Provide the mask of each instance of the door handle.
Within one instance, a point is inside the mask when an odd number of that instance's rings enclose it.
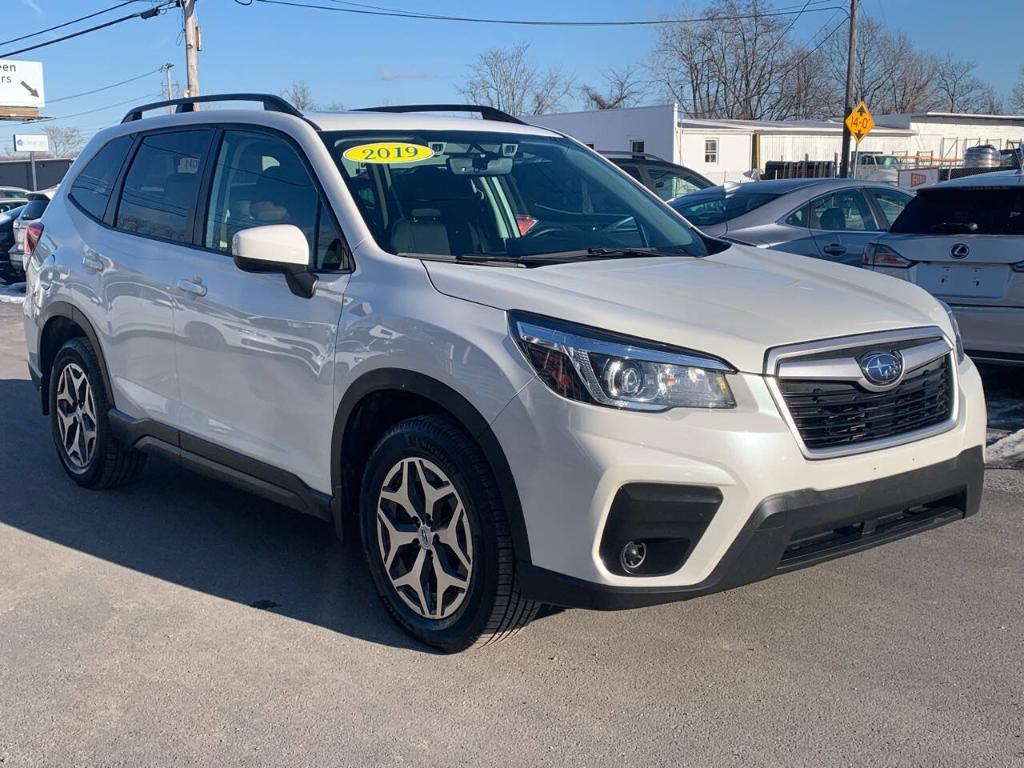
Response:
[[[82,261],[82,266],[89,271],[99,272],[105,269],[106,264],[99,253],[91,249],[86,249]]]
[[[196,277],[191,280],[182,279],[177,281],[176,286],[177,290],[196,297],[204,297],[207,293],[207,288],[202,284],[200,279]]]
[[[824,253],[834,256],[839,256],[844,254],[847,252],[847,248],[839,244],[834,243],[826,246],[822,249]]]

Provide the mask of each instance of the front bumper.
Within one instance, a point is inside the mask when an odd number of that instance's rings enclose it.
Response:
[[[518,572],[521,589],[533,599],[560,606],[600,610],[620,610],[694,598],[746,584],[864,550],[973,515],[979,510],[985,465],[981,446],[966,450],[953,459],[902,474],[827,491],[803,490],[771,497],[761,502],[710,576],[695,585],[672,587],[626,587],[598,584],[522,563]]]
[[[529,546],[517,549],[524,582],[551,603],[568,604],[571,598],[552,596],[539,582],[563,582],[568,596],[582,583],[600,591],[682,595],[707,592],[710,583],[723,579],[721,568],[768,499],[787,498],[786,509],[809,494],[832,494],[824,498],[848,498],[846,489],[866,487],[872,483],[900,483],[899,478],[923,469],[944,465],[985,444],[986,414],[981,379],[969,360],[958,367],[959,402],[957,420],[947,431],[915,442],[835,458],[815,459],[805,457],[762,376],[739,373],[729,378],[738,407],[719,411],[677,409],[657,414],[620,411],[566,401],[535,379],[490,424],[507,457],[516,484]],[[697,537],[678,525],[661,535],[693,543],[671,566],[631,575],[610,560],[606,533],[616,533],[616,499],[625,487],[649,488],[669,486],[686,489],[690,502],[700,501],[699,492],[714,491],[715,495],[687,507],[684,522],[699,529]],[[664,514],[640,522],[648,532],[668,519]],[[857,505],[850,513],[862,515],[876,510]],[[633,537],[622,534],[616,543]]]

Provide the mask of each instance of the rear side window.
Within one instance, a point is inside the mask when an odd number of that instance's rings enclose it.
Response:
[[[884,225],[890,227],[908,204],[912,198],[912,196],[896,190],[884,190],[872,188],[870,192],[881,210],[885,219]]]
[[[155,134],[144,137],[127,173],[117,213],[116,227],[125,231],[182,243],[192,241],[192,233],[189,225],[200,181],[199,171],[200,163],[209,142],[209,132],[204,130]]]
[[[656,194],[663,200],[668,201],[703,188],[694,178],[683,173],[669,169],[649,167],[648,172]]]
[[[103,219],[112,190],[125,157],[133,142],[133,136],[124,136],[112,140],[102,147],[86,165],[82,171],[77,175],[69,193],[70,197],[82,208],[96,219]]]
[[[892,225],[891,231],[895,233],[928,234],[1024,235],[1024,188],[981,188],[953,187],[944,189],[940,188],[920,190]]]
[[[737,218],[768,204],[780,196],[775,193],[748,193],[740,191],[727,196],[721,193],[704,196],[692,195],[680,198],[672,202],[672,207],[695,225],[700,226],[712,226]]]
[[[46,199],[32,199],[23,208],[19,218],[23,220],[34,220],[40,218],[46,210],[49,201]]]

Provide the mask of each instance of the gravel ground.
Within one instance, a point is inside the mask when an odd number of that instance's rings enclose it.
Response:
[[[379,606],[362,562],[334,544],[328,526],[154,460],[138,485],[114,492],[92,493],[75,488],[60,471],[25,368],[17,306],[0,307],[0,766],[250,766],[254,765],[439,766],[982,766],[1024,766],[1024,515],[1024,472],[989,471],[982,513],[970,520],[798,573],[687,603],[622,613],[559,612],[538,621],[508,644],[455,657],[435,656],[398,633]]]

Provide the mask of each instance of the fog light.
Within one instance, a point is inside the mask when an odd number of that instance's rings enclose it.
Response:
[[[623,567],[627,572],[635,572],[641,567],[645,560],[647,553],[647,549],[646,544],[642,541],[629,541],[623,548],[620,556],[620,560]]]

